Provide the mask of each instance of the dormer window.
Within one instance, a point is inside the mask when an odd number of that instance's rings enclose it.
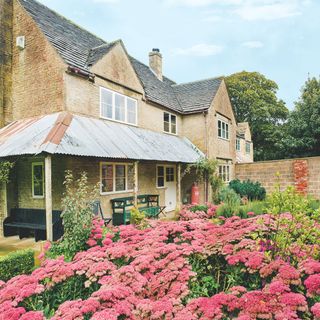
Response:
[[[164,112],[163,118],[164,128],[164,132],[170,133],[173,134],[177,134],[177,120],[176,115],[174,115],[170,113]]]
[[[101,117],[107,119],[130,124],[137,125],[137,100],[131,98],[108,89],[100,87],[100,113]]]

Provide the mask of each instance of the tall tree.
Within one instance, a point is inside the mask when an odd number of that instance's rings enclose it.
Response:
[[[238,122],[249,122],[251,130],[254,147],[254,156],[255,160],[261,160],[274,159],[280,156],[280,150],[277,146],[282,133],[282,124],[286,121],[289,112],[285,105],[284,101],[277,99],[278,85],[273,81],[267,78],[263,75],[257,72],[248,72],[245,71],[233,74],[225,78],[233,108]]]
[[[290,114],[286,128],[287,133],[283,142],[287,157],[311,156],[320,155],[320,79],[314,78],[308,78],[301,90],[301,95],[299,99],[295,104],[295,108]]]

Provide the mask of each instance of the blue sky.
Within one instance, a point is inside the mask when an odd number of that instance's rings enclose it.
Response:
[[[320,0],[42,0],[40,1],[85,28],[108,41],[122,38],[129,53],[143,62],[148,63],[148,52],[153,48],[160,48],[164,61],[164,74],[178,82],[185,82],[222,75],[226,75],[243,70],[261,72],[279,84],[279,97],[285,101],[288,108],[292,109],[294,101],[298,99],[301,87],[309,75],[318,77],[320,73]]]

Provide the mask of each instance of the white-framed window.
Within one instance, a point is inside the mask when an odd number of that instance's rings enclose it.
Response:
[[[113,120],[134,125],[137,125],[137,100],[131,98],[121,94],[105,88],[100,87],[100,116],[106,119]]]
[[[240,138],[236,138],[236,151],[240,151],[241,149]]]
[[[44,188],[45,184],[44,177],[44,163],[42,162],[33,162],[32,165],[32,197],[35,198],[40,198],[38,199],[44,198]]]
[[[129,192],[133,191],[134,187],[134,165],[131,163],[116,163],[100,162],[100,188],[101,194],[105,194],[125,192]]]
[[[156,187],[158,188],[162,188],[165,187],[165,183],[172,182],[176,181],[175,176],[175,167],[171,165],[157,165],[156,183]]]
[[[227,121],[224,121],[220,119],[218,119],[218,137],[224,139],[229,140],[229,125]]]
[[[251,152],[251,146],[250,142],[246,142],[246,154],[250,154]]]
[[[173,134],[177,134],[177,119],[176,115],[166,112],[164,112],[163,116],[164,132],[170,133]]]
[[[230,165],[226,164],[223,164],[219,165],[219,175],[223,182],[228,183],[230,180]]]

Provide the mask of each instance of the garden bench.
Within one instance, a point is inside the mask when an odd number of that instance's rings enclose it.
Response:
[[[46,240],[46,211],[43,209],[14,208],[10,210],[10,215],[4,219],[3,226],[4,236],[8,236],[19,235],[20,239],[30,236],[30,234],[33,234],[35,238],[35,241]],[[63,234],[63,228],[61,215],[61,211],[52,211],[53,238],[54,241],[58,240]]]
[[[114,225],[130,224],[131,211],[134,207],[134,197],[125,197],[121,198],[116,198],[111,200],[113,213],[112,220]],[[137,198],[137,209],[141,212],[145,213],[146,217],[151,218],[158,218],[161,213],[164,213],[165,206],[159,206],[159,195],[146,194],[144,195],[139,195]]]

